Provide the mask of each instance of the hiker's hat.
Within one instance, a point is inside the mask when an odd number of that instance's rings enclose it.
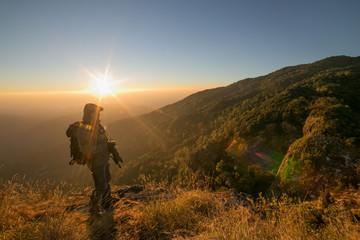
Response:
[[[84,108],[84,113],[91,113],[103,111],[103,107],[97,105],[92,103],[87,103]]]

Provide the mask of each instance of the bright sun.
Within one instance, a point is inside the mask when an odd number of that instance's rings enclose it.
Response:
[[[120,84],[121,80],[114,81],[108,71],[108,69],[106,69],[105,73],[97,72],[91,72],[85,68],[82,69],[91,77],[93,81],[92,83],[92,87],[85,91],[96,95],[97,95],[101,98],[106,97],[110,95],[114,97],[116,97],[116,93],[120,92],[118,91],[120,90],[116,87]]]
[[[89,89],[89,93],[90,92],[97,95],[101,98],[110,95],[114,97],[117,90],[115,85],[119,84],[119,81],[113,81],[109,75],[100,73],[92,73],[88,71],[87,70],[88,75],[93,79],[93,83],[92,88]]]
[[[111,88],[111,87],[113,84],[108,81],[107,78],[103,77],[101,78],[95,78],[96,84],[95,89],[98,94],[102,97],[109,95],[114,95],[114,93]]]

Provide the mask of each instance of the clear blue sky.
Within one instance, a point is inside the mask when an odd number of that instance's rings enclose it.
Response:
[[[360,56],[360,0],[354,0],[310,0],[293,1],[287,0],[250,1],[204,0],[163,0],[73,1],[0,0],[0,92],[13,91],[49,91],[74,90],[84,88],[89,82],[88,76],[80,69],[86,68],[92,71],[102,71],[111,57],[111,72],[114,79],[126,79],[122,87],[133,88],[182,88],[223,86],[244,78],[260,76],[286,66],[312,62],[330,56],[339,55]]]

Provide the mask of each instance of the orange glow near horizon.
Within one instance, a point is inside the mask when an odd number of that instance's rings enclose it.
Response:
[[[115,104],[120,104],[124,109],[128,108],[124,105],[131,104],[149,106],[156,108],[161,107],[179,100],[193,93],[204,89],[204,87],[194,88],[166,88],[162,87],[146,88],[126,88],[124,83],[131,81],[131,78],[123,78],[119,80],[114,80],[109,71],[110,60],[105,71],[91,71],[84,67],[80,66],[80,68],[85,74],[86,79],[82,79],[89,85],[81,90],[71,89],[73,90],[54,90],[32,91],[4,92],[0,91],[0,98],[9,104],[2,108],[11,111],[14,109],[25,109],[35,107],[51,107],[58,106],[63,108],[70,107],[88,102],[93,102],[100,105]],[[155,134],[143,123],[138,123],[145,129],[152,134]],[[131,117],[137,114],[128,112]]]
[[[60,95],[73,94],[77,95],[79,94],[98,95],[91,87],[90,89],[80,90],[67,90],[57,91],[51,90],[45,91],[47,90],[41,91],[6,91],[0,92],[0,96],[23,95]],[[186,92],[193,93],[209,88],[203,87],[204,88],[198,87],[196,88],[129,88],[117,89],[113,89],[114,95],[116,95],[122,93],[126,93],[147,92]]]

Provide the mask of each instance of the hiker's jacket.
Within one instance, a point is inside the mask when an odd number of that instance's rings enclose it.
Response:
[[[105,131],[101,125],[94,127],[90,124],[82,123],[76,131],[76,135],[78,142],[80,150],[88,159],[92,159],[100,161],[104,158],[103,161],[107,161],[109,158],[107,139]]]

